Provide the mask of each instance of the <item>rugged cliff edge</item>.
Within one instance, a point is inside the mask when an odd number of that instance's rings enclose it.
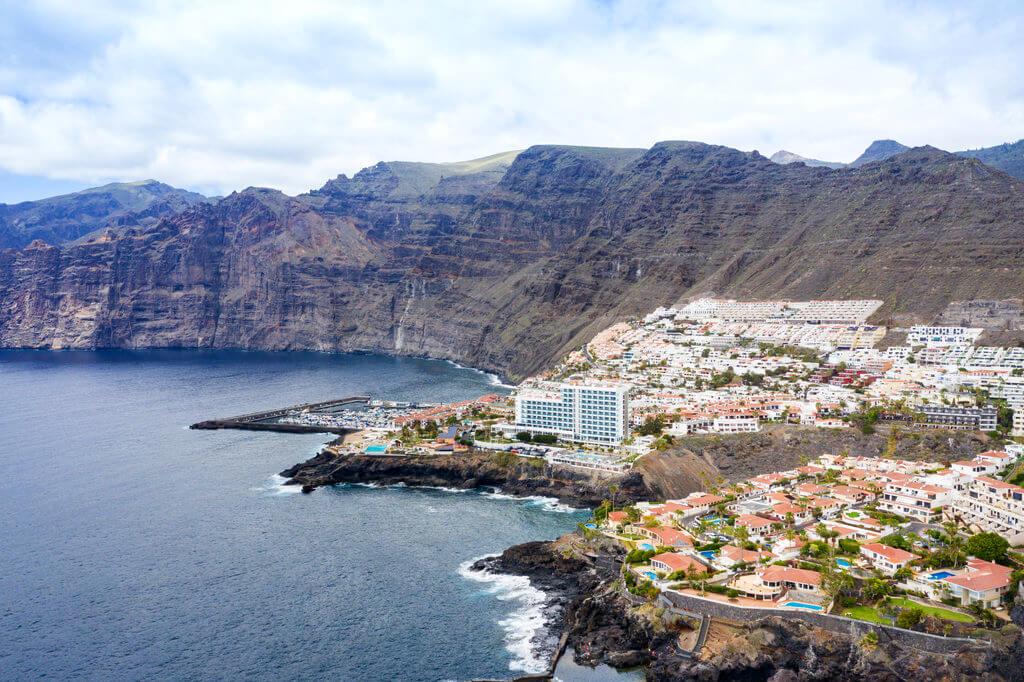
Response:
[[[484,487],[498,488],[504,493],[520,496],[540,496],[553,497],[573,506],[592,507],[613,496],[609,486],[619,486],[614,495],[617,504],[646,499],[649,494],[639,473],[604,478],[578,469],[552,466],[535,460],[521,458],[512,464],[504,465],[491,453],[395,457],[337,455],[326,449],[314,457],[281,472],[291,484],[302,485],[307,492],[321,486],[343,483],[371,483],[389,485],[400,483],[416,486],[430,486],[469,489]]]
[[[581,539],[568,536],[553,542],[532,542],[510,548],[499,557],[478,562],[473,568],[527,576],[536,587],[551,594],[552,603],[564,605],[552,613],[562,613],[561,631],[566,632],[578,664],[604,663],[618,667],[646,666],[647,679],[662,682],[742,680],[769,680],[777,681],[858,679],[873,682],[904,680],[977,680],[1010,681],[1024,680],[1024,637],[1017,623],[994,633],[992,648],[963,647],[946,655],[922,652],[883,636],[873,645],[798,621],[774,616],[743,625],[713,625],[704,648],[693,659],[674,655],[676,639],[688,629],[674,623],[651,605],[635,605],[623,598],[616,588],[619,555],[604,539],[584,546]]]

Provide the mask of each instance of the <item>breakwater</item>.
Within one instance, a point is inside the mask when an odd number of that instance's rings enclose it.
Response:
[[[337,425],[312,423],[306,424],[280,422],[275,420],[297,414],[326,412],[343,406],[369,402],[370,398],[365,396],[351,396],[331,400],[273,409],[219,419],[208,420],[192,424],[189,428],[202,430],[233,429],[268,431],[291,433],[331,433],[342,435],[357,430],[357,428]]]

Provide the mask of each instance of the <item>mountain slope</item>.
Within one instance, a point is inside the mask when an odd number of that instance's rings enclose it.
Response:
[[[535,371],[606,324],[692,295],[878,297],[887,301],[879,316],[930,320],[952,300],[1011,298],[1024,288],[1024,184],[977,161],[926,147],[843,172],[797,164],[779,165],[755,153],[692,142],[662,142],[648,150],[537,146],[519,153],[501,175],[487,170],[448,174],[396,164],[380,164],[297,197],[252,187],[211,204],[200,204],[148,226],[86,242],[0,251],[0,347],[214,347],[383,351],[449,358],[518,376]]]
[[[1008,143],[992,147],[956,152],[957,155],[978,159],[989,166],[1003,171],[1019,179],[1024,180],[1024,138],[1014,143]]]

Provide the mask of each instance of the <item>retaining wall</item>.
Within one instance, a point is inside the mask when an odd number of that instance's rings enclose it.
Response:
[[[749,623],[771,615],[790,620],[800,620],[817,627],[837,633],[850,635],[856,643],[868,632],[878,632],[880,642],[893,641],[904,646],[932,653],[943,654],[953,654],[965,648],[989,649],[991,645],[988,641],[965,638],[945,637],[890,626],[870,623],[828,614],[792,609],[750,607],[735,605],[674,592],[663,592],[658,599],[666,599],[671,605],[684,610],[707,614],[714,618],[741,623]]]

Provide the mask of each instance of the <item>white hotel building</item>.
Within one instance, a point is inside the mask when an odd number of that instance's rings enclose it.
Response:
[[[561,383],[534,388],[526,388],[517,392],[515,400],[515,423],[502,429],[510,435],[523,431],[533,434],[552,434],[563,440],[600,445],[617,445],[629,436],[629,385],[622,384],[614,385]]]

